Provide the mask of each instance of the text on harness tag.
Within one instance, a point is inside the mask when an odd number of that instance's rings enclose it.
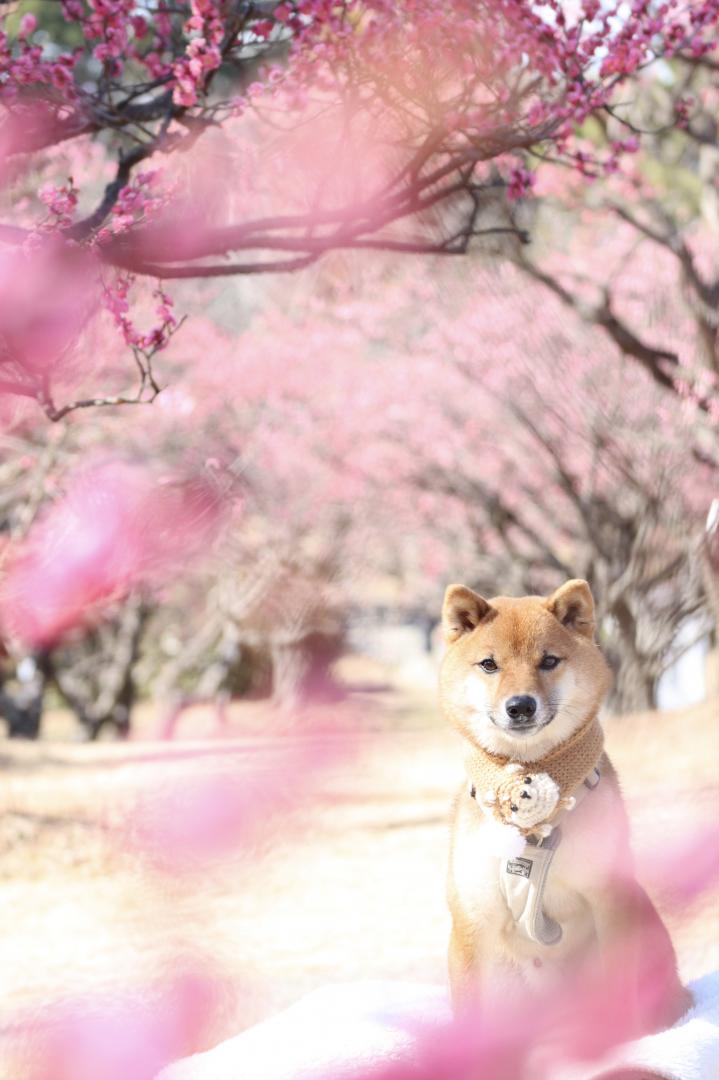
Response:
[[[516,859],[507,861],[506,868],[507,873],[528,878],[530,877],[533,863],[530,859],[518,858]]]

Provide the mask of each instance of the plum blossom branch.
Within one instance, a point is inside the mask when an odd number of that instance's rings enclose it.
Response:
[[[49,394],[38,398],[48,419],[54,422],[59,421],[72,412],[83,409],[99,407],[110,407],[130,405],[151,404],[163,390],[155,378],[152,366],[152,360],[158,349],[144,350],[134,347],[132,351],[139,373],[139,381],[135,394],[108,395],[74,400],[58,407]],[[175,329],[168,334],[168,341],[186,320],[186,316],[179,320]],[[37,397],[36,393],[25,390],[25,396]],[[20,393],[16,388],[10,392]]]

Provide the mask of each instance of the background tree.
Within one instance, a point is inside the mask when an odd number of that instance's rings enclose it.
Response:
[[[645,78],[619,107],[600,110],[585,126],[581,166],[589,178],[597,174],[596,158],[619,144],[627,150],[621,171],[587,186],[549,160],[538,163],[537,184],[547,216],[547,230],[534,258],[523,252],[519,262],[526,271],[608,338],[623,354],[644,367],[659,386],[695,406],[699,428],[697,454],[717,460],[705,431],[708,422],[714,428],[719,414],[716,391],[719,276],[716,254],[719,235],[719,148],[717,144],[717,65],[713,59],[679,55],[662,64],[660,78]],[[558,210],[572,239],[557,252],[549,233],[555,231]],[[587,259],[587,244],[602,243],[603,259]]]
[[[159,294],[154,324],[140,331],[131,312],[134,276],[168,279],[299,269],[335,248],[379,248],[404,252],[464,253],[475,234],[522,233],[512,220],[495,223],[493,191],[502,182],[516,199],[532,184],[521,153],[548,155],[587,174],[580,127],[590,118],[617,114],[625,98],[654,77],[667,56],[710,69],[718,14],[712,0],[695,4],[638,2],[630,7],[585,0],[570,15],[560,2],[451,3],[441,6],[417,0],[387,6],[379,0],[248,4],[234,0],[194,0],[188,5],[85,4],[82,0],[62,0],[62,24],[53,3],[11,7],[0,42],[0,93],[4,115],[2,135],[14,193],[20,180],[11,163],[32,153],[42,174],[26,174],[27,205],[0,228],[11,265],[21,244],[51,234],[90,253],[98,302],[111,312],[141,372],[136,392],[93,394],[85,402],[144,399],[158,392],[151,361],[175,326],[166,294]],[[51,354],[43,356],[43,377],[6,379],[5,388],[35,396],[50,417],[57,420],[73,402],[54,401]],[[603,174],[622,165],[630,146],[615,138],[593,166]],[[26,368],[21,342],[14,340],[11,361]]]
[[[63,3],[61,23],[42,3],[8,9],[1,59],[4,224],[0,228],[0,385],[7,468],[2,619],[10,655],[4,693],[11,726],[37,730],[46,684],[70,704],[90,735],[110,724],[124,731],[134,695],[151,692],[167,703],[167,727],[192,698],[214,698],[220,710],[261,659],[280,701],[294,703],[324,677],[346,622],[365,603],[372,580],[390,580],[398,608],[429,620],[447,574],[489,589],[545,589],[567,573],[587,575],[602,598],[606,643],[618,664],[617,704],[649,705],[685,621],[706,616],[706,579],[693,570],[716,456],[709,248],[695,227],[712,210],[711,122],[717,13],[713,4],[609,7],[584,2],[571,17],[561,5],[380,3],[246,5],[200,0],[180,7]],[[219,280],[304,268],[304,276],[230,287]],[[100,686],[92,672],[112,651],[118,662]],[[172,289],[190,320],[182,329],[166,281],[187,278]],[[138,381],[129,390],[124,365],[129,352]],[[447,254],[465,254],[462,274],[453,273]],[[116,407],[155,401],[151,412],[123,410]],[[677,271],[690,304],[676,300]]]
[[[679,398],[666,397],[645,372],[608,350],[578,319],[562,319],[562,309],[506,267],[493,281],[483,267],[462,274],[427,275],[432,284],[408,276],[387,303],[384,324],[374,304],[373,332],[384,336],[386,377],[376,370],[372,374],[374,393],[360,412],[355,404],[344,460],[364,476],[369,492],[380,490],[372,513],[392,535],[408,535],[411,547],[426,544],[441,580],[423,594],[430,610],[438,610],[442,582],[461,569],[483,591],[545,592],[566,577],[578,574],[589,579],[598,596],[605,644],[617,668],[615,703],[623,709],[653,706],[658,678],[677,657],[677,628],[693,619],[696,634],[705,635],[711,624],[698,558],[712,475],[711,466],[697,461],[693,448],[695,421]],[[381,517],[391,476],[391,512],[402,526]],[[413,581],[415,602],[424,590]]]

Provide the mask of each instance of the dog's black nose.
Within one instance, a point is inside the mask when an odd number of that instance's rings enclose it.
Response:
[[[532,720],[536,712],[537,706],[537,702],[535,698],[530,695],[517,695],[508,699],[505,705],[505,710],[510,719],[517,725],[526,724]]]

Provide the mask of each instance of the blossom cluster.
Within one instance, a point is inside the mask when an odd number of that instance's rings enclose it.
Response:
[[[184,31],[189,40],[183,56],[177,59],[173,66],[174,83],[173,100],[178,106],[189,107],[195,105],[206,86],[208,76],[219,68],[222,60],[222,45],[226,29],[222,11],[223,4],[217,0],[192,0],[190,18],[184,23]]]
[[[47,183],[42,186],[38,193],[40,199],[47,207],[51,216],[50,220],[52,227],[65,228],[71,224],[78,204],[78,191],[71,178],[65,184],[59,185]]]
[[[102,290],[102,304],[109,313],[127,345],[145,352],[157,352],[165,347],[177,326],[177,321],[173,309],[173,301],[159,283],[153,293],[155,322],[148,330],[142,331],[138,329],[131,314],[130,294],[135,280],[132,275],[117,273],[111,280],[104,283]]]
[[[37,28],[37,18],[29,13],[22,18],[15,43],[3,28],[4,16],[0,16],[0,102],[9,105],[17,101],[27,87],[50,87],[62,95],[69,105],[74,105],[77,98],[74,76],[74,71],[80,52],[60,52],[51,59],[47,57],[39,44],[33,43],[32,38]]]
[[[100,243],[110,235],[125,231],[140,221],[144,221],[166,202],[166,193],[160,187],[160,170],[148,170],[137,174],[133,181],[121,188],[112,210],[112,219],[109,229],[100,230],[95,239]]]

